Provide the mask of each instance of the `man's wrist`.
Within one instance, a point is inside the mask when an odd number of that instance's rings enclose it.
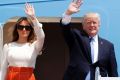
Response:
[[[65,25],[70,23],[71,19],[71,15],[67,15],[66,13],[63,13],[62,19],[62,23]]]
[[[72,13],[68,10],[65,12],[65,14],[70,16],[74,13]]]

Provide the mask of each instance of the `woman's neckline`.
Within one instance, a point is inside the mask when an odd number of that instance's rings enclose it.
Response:
[[[19,45],[24,45],[29,43],[27,42],[21,43],[17,42],[12,42]]]

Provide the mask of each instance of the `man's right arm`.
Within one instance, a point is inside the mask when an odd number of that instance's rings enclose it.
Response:
[[[76,1],[71,2],[67,9],[63,15],[62,22],[64,25],[69,24],[71,20],[71,15],[75,13],[79,12],[79,7],[82,5],[83,1],[82,0],[78,0],[75,2]]]
[[[71,16],[64,15],[62,19],[60,21],[60,27],[61,27],[64,38],[69,47],[73,45],[72,44],[74,41],[74,33],[72,29],[71,28],[71,23],[70,25],[71,17]]]
[[[75,36],[74,32],[71,28],[70,22],[71,20],[71,15],[75,13],[79,12],[79,8],[83,2],[82,0],[78,0],[75,2],[70,3],[69,7],[67,9],[64,13],[62,19],[60,20],[60,24],[62,28],[63,34],[66,41],[69,46],[73,46],[71,45],[73,44],[75,40]]]

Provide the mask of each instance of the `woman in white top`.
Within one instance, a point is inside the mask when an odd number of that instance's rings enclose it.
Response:
[[[35,80],[34,73],[33,75],[33,70],[35,66],[36,61],[36,57],[41,54],[40,52],[42,49],[44,41],[45,36],[42,28],[42,24],[38,22],[37,18],[36,18],[33,6],[27,3],[26,2],[25,8],[25,12],[27,16],[28,17],[21,17],[16,23],[14,27],[13,36],[13,38],[12,42],[8,43],[7,42],[4,46],[1,65],[1,69],[0,74],[1,74],[1,78],[0,80]]]

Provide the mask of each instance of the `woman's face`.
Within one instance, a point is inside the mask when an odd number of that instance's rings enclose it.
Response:
[[[27,22],[29,21],[24,20],[21,22],[20,23],[17,27],[17,31],[18,31],[19,38],[28,38],[29,35],[31,30],[30,28],[31,28],[29,23]]]

